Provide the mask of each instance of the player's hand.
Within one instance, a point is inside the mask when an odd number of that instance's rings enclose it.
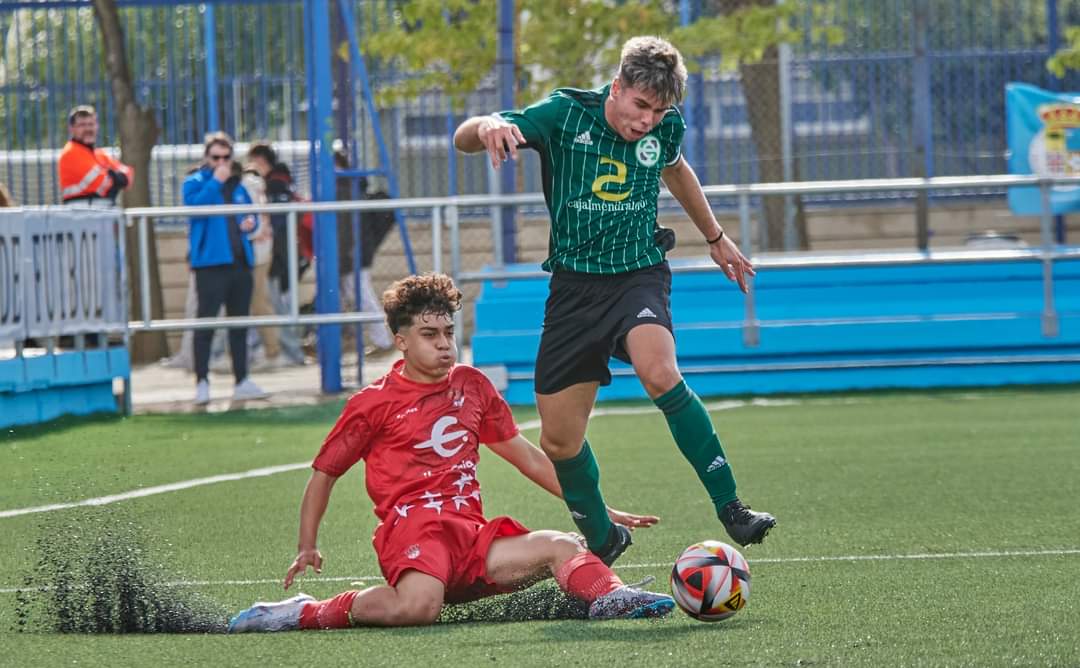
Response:
[[[284,589],[288,589],[297,575],[304,574],[309,566],[313,568],[316,573],[321,573],[322,561],[321,553],[315,548],[301,550],[288,570],[284,580]]]
[[[477,129],[477,136],[484,146],[491,159],[493,168],[498,168],[500,164],[508,158],[516,160],[518,156],[517,146],[525,144],[526,140],[518,127],[496,115],[492,115],[483,119]]]
[[[638,528],[648,528],[659,522],[660,518],[656,516],[646,515],[638,515],[621,511],[608,507],[607,511],[609,518],[613,523],[622,525],[631,530]]]
[[[709,245],[710,256],[730,280],[737,283],[740,289],[744,294],[748,292],[748,278],[756,275],[751,263],[729,237],[725,235],[721,240]]]

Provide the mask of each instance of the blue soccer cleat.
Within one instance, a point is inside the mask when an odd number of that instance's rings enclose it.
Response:
[[[242,611],[230,619],[227,633],[262,632],[267,632],[295,630],[300,628],[299,624],[301,611],[305,604],[315,601],[314,597],[302,593],[291,598],[278,602],[257,602],[249,608]]]
[[[625,585],[596,599],[589,607],[589,618],[595,620],[653,618],[666,616],[675,608],[675,601],[669,596],[643,590],[639,588],[653,581],[652,577],[633,585]]]

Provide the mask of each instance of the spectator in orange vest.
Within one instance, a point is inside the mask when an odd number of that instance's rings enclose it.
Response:
[[[134,179],[134,169],[109,156],[102,148],[95,148],[99,126],[96,111],[92,106],[83,105],[73,108],[68,117],[69,140],[61,151],[58,163],[59,179],[63,204],[85,204],[97,207],[101,206],[110,207],[115,206],[116,198],[121,191],[130,187]]]

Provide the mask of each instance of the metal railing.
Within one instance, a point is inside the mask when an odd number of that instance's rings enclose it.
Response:
[[[1080,258],[1080,248],[1056,247],[1053,242],[1053,214],[1050,205],[1050,190],[1056,186],[1080,186],[1080,177],[1051,178],[1020,175],[994,175],[990,176],[883,179],[841,181],[772,183],[719,186],[707,186],[703,188],[707,198],[737,198],[741,248],[757,268],[793,268],[815,266],[904,265],[991,260],[1008,261],[1041,260],[1043,264],[1043,297],[1042,330],[1046,337],[1058,336],[1058,318],[1053,295],[1053,261],[1065,258]],[[902,192],[1013,187],[1039,187],[1043,205],[1040,221],[1041,246],[1035,249],[919,251],[888,251],[845,253],[794,253],[754,255],[752,247],[753,231],[752,198],[773,195],[808,195],[828,193]],[[475,196],[456,197],[447,207],[447,217],[451,230],[454,251],[451,275],[458,283],[543,277],[549,275],[543,271],[501,271],[496,260],[496,269],[479,272],[461,271],[457,239],[458,209],[465,206],[535,203],[538,194],[497,197]],[[754,294],[752,290],[745,297],[744,344],[755,347],[760,341]],[[672,267],[673,273],[720,269],[710,260],[704,259],[698,262],[684,263]],[[666,190],[660,197],[673,197]]]
[[[1058,318],[1053,295],[1053,261],[1066,258],[1080,258],[1080,248],[1056,246],[1053,241],[1053,215],[1050,208],[1050,190],[1056,186],[1080,186],[1080,177],[1046,178],[1035,176],[996,175],[992,176],[918,178],[815,182],[771,183],[703,187],[708,199],[736,198],[742,249],[758,268],[790,268],[815,266],[906,265],[989,260],[1008,261],[1040,260],[1043,264],[1043,334],[1049,337],[1058,335]],[[806,195],[827,193],[910,192],[1011,187],[1015,186],[1038,187],[1042,193],[1043,212],[1040,218],[1041,244],[1038,248],[1001,250],[894,251],[825,253],[752,254],[753,227],[752,198],[773,195]],[[370,323],[380,322],[384,316],[380,311],[300,315],[297,289],[289,290],[289,314],[278,316],[239,317],[153,320],[150,313],[148,226],[150,220],[173,217],[261,214],[287,214],[287,234],[289,285],[298,286],[297,214],[378,211],[401,209],[429,209],[432,234],[432,270],[443,272],[443,228],[449,233],[450,267],[448,272],[458,285],[483,281],[546,277],[547,271],[506,271],[499,256],[495,255],[488,271],[466,271],[462,265],[461,232],[461,209],[544,203],[542,193],[528,194],[442,197],[342,202],[312,202],[283,204],[137,208],[124,211],[128,226],[137,226],[141,293],[140,318],[129,322],[130,331],[171,331],[205,328]],[[758,327],[753,290],[745,297],[744,340],[749,346],[758,344]],[[709,259],[673,266],[674,273],[720,269]],[[501,238],[497,216],[492,216],[492,239]],[[457,330],[460,344],[464,334],[459,315]],[[660,197],[672,198],[665,190]]]

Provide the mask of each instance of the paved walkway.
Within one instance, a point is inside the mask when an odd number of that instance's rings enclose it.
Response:
[[[234,382],[231,374],[210,373],[211,401],[205,408],[192,405],[195,387],[194,374],[184,369],[169,368],[160,364],[146,365],[132,369],[132,404],[134,413],[187,412],[220,412],[233,409],[304,405],[335,401],[348,396],[362,385],[357,381],[357,357],[355,353],[345,353],[342,363],[342,377],[344,389],[341,394],[331,395],[322,393],[320,368],[317,362],[311,360],[304,366],[251,372],[251,378],[272,395],[266,400],[233,402],[231,398]],[[395,351],[365,356],[364,375],[365,384],[385,374],[399,357]]]

